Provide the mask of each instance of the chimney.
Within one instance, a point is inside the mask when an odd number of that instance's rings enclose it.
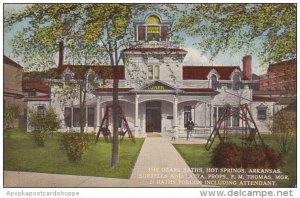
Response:
[[[64,43],[65,42],[61,41],[59,43],[59,58],[58,65],[59,67],[63,65],[64,59]]]
[[[244,56],[242,60],[243,62],[243,72],[244,76],[245,76],[250,80],[252,80],[252,65],[251,67],[252,61],[252,57],[251,55],[248,55]]]

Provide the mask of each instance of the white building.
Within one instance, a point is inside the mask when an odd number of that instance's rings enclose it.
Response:
[[[210,133],[214,125],[224,110],[224,105],[229,104],[234,108],[247,102],[260,132],[268,132],[266,124],[270,123],[273,114],[275,102],[269,98],[253,96],[253,86],[259,82],[252,80],[251,65],[251,56],[244,56],[243,61],[243,71],[237,66],[183,66],[183,61],[188,52],[183,49],[168,37],[168,33],[172,26],[172,22],[163,20],[156,14],[150,14],[144,20],[135,22],[135,42],[127,49],[123,50],[123,66],[119,66],[108,78],[119,78],[119,101],[131,129],[136,137],[146,137],[147,132],[154,132],[166,133],[173,128],[179,136],[185,136],[186,132],[185,124],[190,118],[195,124],[195,128],[199,135]],[[88,96],[86,107],[86,131],[98,131],[106,106],[112,103],[112,91],[111,82],[105,87],[100,87]],[[75,129],[79,127],[79,108],[77,102],[73,101],[63,104],[58,100],[57,95],[51,94],[48,99],[37,98],[36,102],[32,96],[27,102],[30,108],[41,108],[41,105],[54,107],[64,122],[61,130],[65,131],[71,128]],[[95,72],[97,78],[103,78],[104,70],[112,66],[63,65],[60,59],[60,65],[57,69],[57,79],[62,81],[71,79],[77,76],[71,71],[79,67],[93,75],[91,71]],[[237,130],[241,127],[239,118],[232,116],[229,126]],[[55,87],[52,87],[52,94]]]

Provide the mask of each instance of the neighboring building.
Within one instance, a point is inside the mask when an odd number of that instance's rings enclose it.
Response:
[[[24,96],[22,92],[22,75],[23,69],[20,65],[4,55],[3,58],[4,83],[3,100],[4,111],[6,106],[10,105],[18,107],[20,112],[20,117],[19,117],[17,122],[13,123],[13,127],[23,127],[27,124],[24,123],[23,114],[26,110],[26,105],[21,101]]]
[[[259,89],[254,92],[255,95],[262,97],[267,97],[272,98],[277,101],[275,108],[275,112],[276,112],[288,106],[296,101],[296,67],[297,63],[296,59],[291,59],[293,60],[289,60],[269,65],[268,69],[266,74],[260,76],[259,83]]]
[[[269,65],[268,69],[266,74],[260,76],[260,90],[274,90],[278,91],[287,90],[287,89],[295,92],[296,90],[296,69],[297,61],[294,59],[290,60],[289,60]]]
[[[42,80],[43,79],[23,79],[22,83],[22,87],[24,95],[25,96],[23,100],[27,105],[28,110],[35,110],[42,111],[51,106],[50,91],[50,87],[45,84]],[[26,115],[26,120],[28,123],[27,116],[31,112],[27,112]],[[31,130],[29,126],[27,126],[27,131]]]
[[[195,124],[198,134],[210,134],[213,127],[224,111],[224,105],[229,104],[234,108],[242,104],[247,103],[261,132],[268,132],[266,125],[270,121],[274,111],[275,101],[269,98],[258,98],[253,93],[253,89],[257,84],[257,80],[252,79],[251,64],[251,56],[244,56],[243,61],[243,71],[237,66],[187,66],[182,64],[187,52],[172,41],[168,34],[172,27],[172,21],[162,20],[158,14],[151,14],[141,21],[135,22],[135,40],[128,49],[123,50],[123,65],[116,69],[111,66],[63,65],[63,52],[61,44],[59,59],[59,67],[53,70],[52,78],[47,81],[63,82],[81,77],[75,70],[79,68],[88,80],[91,76],[99,79],[104,78],[105,70],[111,69],[106,86],[100,87],[90,94],[86,103],[86,131],[97,131],[103,118],[106,106],[112,103],[112,79],[119,78],[119,103],[123,110],[129,125],[136,137],[145,137],[147,132],[158,132],[165,133],[173,129],[180,136],[186,136],[186,122],[191,118]],[[31,100],[31,104],[38,101],[40,105],[53,106],[63,122],[62,131],[79,128],[79,107],[77,101],[69,101],[62,103],[58,99],[59,95],[50,94],[50,98],[44,99]],[[240,129],[241,121],[238,115],[234,115],[229,121],[229,126],[233,129]],[[51,94],[57,87],[51,86]]]

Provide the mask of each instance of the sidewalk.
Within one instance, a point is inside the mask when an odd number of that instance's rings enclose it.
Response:
[[[122,179],[99,177],[68,175],[57,174],[37,173],[26,172],[4,171],[4,185],[7,187],[203,187],[196,178],[180,155],[168,140],[164,138],[152,137],[146,138],[139,155],[131,176],[130,179]]]

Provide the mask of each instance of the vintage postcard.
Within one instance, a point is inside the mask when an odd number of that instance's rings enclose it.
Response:
[[[66,3],[55,3],[15,4],[3,3],[3,75],[3,147],[4,187],[91,187],[95,188],[110,187],[164,187],[285,188],[297,188],[296,117],[297,113],[296,70],[297,5],[289,3],[276,4],[244,3],[145,4],[139,3],[94,4]]]

